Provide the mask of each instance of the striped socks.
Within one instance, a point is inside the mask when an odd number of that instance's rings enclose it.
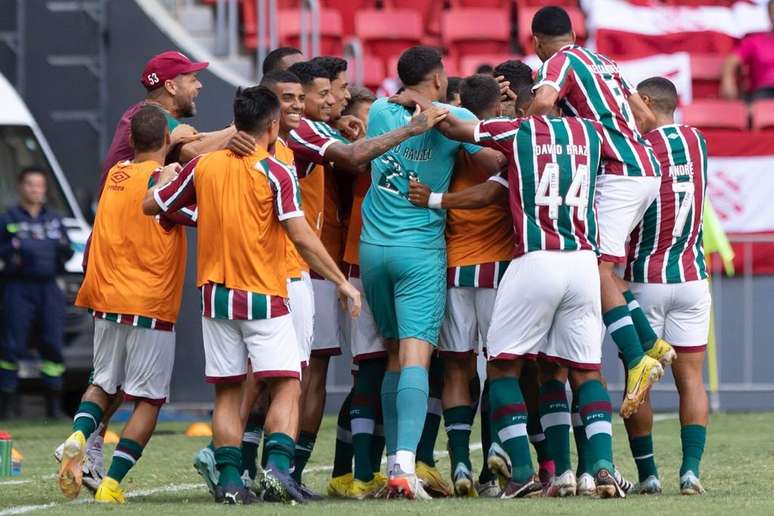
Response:
[[[547,447],[555,464],[555,472],[560,475],[571,469],[569,443],[569,431],[571,424],[570,409],[564,383],[556,380],[550,380],[541,384],[539,392],[539,405],[540,423],[544,433]]]
[[[350,412],[352,443],[354,454],[354,477],[362,481],[367,482],[373,478],[372,451],[373,440],[376,427],[376,416],[379,409],[380,401],[378,394],[385,372],[386,363],[384,359],[361,360],[358,374],[355,380]]]
[[[144,447],[135,441],[125,438],[121,438],[115,449],[112,461],[107,476],[115,480],[120,483],[124,478],[128,472],[136,463],[141,457]]]
[[[471,428],[474,416],[474,409],[469,405],[448,408],[443,412],[445,424],[445,428],[448,438],[448,448],[450,455],[450,459],[453,472],[459,462],[463,464],[471,471],[472,467],[470,457],[470,440]]]
[[[303,471],[313,451],[317,435],[317,433],[301,431],[300,430],[297,443],[295,445],[295,450],[293,460],[294,467],[292,475],[295,480],[300,483]]]
[[[589,466],[592,474],[596,474],[601,469],[606,469],[612,473],[614,471],[612,451],[612,408],[608,392],[599,380],[589,380],[578,387],[579,411],[585,430],[589,453]]]
[[[92,434],[100,423],[103,415],[103,410],[96,403],[88,401],[82,401],[79,406],[73,420],[73,424],[72,428],[74,432],[77,431],[81,431],[86,439]]]
[[[638,471],[638,480],[641,482],[650,476],[658,477],[658,473],[655,461],[652,437],[652,433],[644,436],[634,437],[629,439],[630,449]]]
[[[613,308],[603,314],[603,320],[612,338],[622,355],[627,369],[632,369],[641,361],[644,355],[643,349],[627,305],[621,305]]]
[[[508,454],[512,463],[512,479],[519,483],[525,483],[535,474],[530,454],[527,433],[527,411],[518,381],[515,377],[503,377],[490,381],[490,390],[489,394],[493,426],[503,448]]]
[[[631,291],[627,290],[623,294],[634,325],[644,351],[650,350],[653,346],[658,338],[641,307]]]
[[[354,386],[343,402],[338,414],[337,423],[337,427],[332,475],[335,478],[352,472],[353,450],[353,439],[350,414],[351,410],[351,406],[354,390]]]

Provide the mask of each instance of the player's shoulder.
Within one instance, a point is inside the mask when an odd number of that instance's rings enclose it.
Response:
[[[469,110],[461,106],[454,106],[449,104],[438,102],[434,102],[433,104],[439,107],[448,109],[451,114],[456,117],[460,119],[469,120],[477,120],[477,117]]]

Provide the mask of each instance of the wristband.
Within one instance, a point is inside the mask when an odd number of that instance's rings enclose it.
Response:
[[[428,201],[428,208],[437,209],[441,209],[442,201],[443,197],[443,193],[432,192],[429,196]]]

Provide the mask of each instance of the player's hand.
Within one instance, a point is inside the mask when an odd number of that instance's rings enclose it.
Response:
[[[366,128],[362,120],[352,115],[344,115],[336,121],[335,127],[350,141],[354,141],[365,136]]]
[[[166,184],[175,178],[182,168],[182,167],[179,163],[175,162],[165,166],[161,170],[158,180],[157,185],[161,186]]]
[[[350,283],[346,281],[337,286],[337,294],[344,309],[349,310],[350,314],[353,319],[359,317],[362,306],[361,293]]]
[[[423,133],[427,131],[446,118],[449,112],[447,108],[431,106],[425,110],[421,110],[420,106],[417,103],[414,114],[411,119],[410,125],[415,135]]]
[[[431,191],[430,187],[418,181],[410,180],[409,183],[409,201],[413,204],[420,207],[427,207]]]
[[[429,108],[433,103],[418,93],[408,89],[405,89],[400,92],[390,97],[389,102],[397,104],[407,108],[412,109],[419,105],[423,110]]]
[[[510,82],[506,80],[504,76],[498,76],[494,79],[496,79],[500,88],[501,97],[501,101],[505,102],[510,101],[515,101],[517,96],[510,87]]]
[[[253,153],[256,147],[255,139],[249,134],[238,130],[230,139],[226,147],[235,154],[239,156],[247,156]]]

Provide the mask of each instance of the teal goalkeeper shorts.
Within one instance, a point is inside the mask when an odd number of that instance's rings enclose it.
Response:
[[[367,300],[379,332],[383,338],[390,340],[412,338],[424,340],[433,346],[437,345],[446,302],[446,249],[422,249],[411,247],[373,245],[361,242],[359,253],[361,279]]]

